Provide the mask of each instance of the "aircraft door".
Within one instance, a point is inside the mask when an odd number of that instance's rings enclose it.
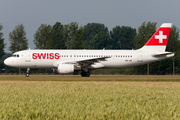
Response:
[[[139,51],[137,52],[138,56],[137,62],[143,62],[143,58],[142,53],[143,52]]]
[[[30,52],[26,52],[25,55],[25,62],[30,62],[31,61]]]

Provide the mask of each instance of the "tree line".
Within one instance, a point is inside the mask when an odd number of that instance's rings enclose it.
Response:
[[[99,23],[88,23],[87,25],[81,26],[76,22],[72,22],[64,25],[60,22],[56,22],[53,26],[46,24],[41,24],[39,28],[35,31],[34,38],[33,42],[36,49],[105,49],[138,49],[142,47],[147,41],[155,32],[157,23],[153,22],[143,22],[141,26],[138,29],[138,31],[134,28],[127,26],[116,26],[109,31],[107,27],[103,24]],[[131,68],[118,69],[114,70],[102,70],[107,72],[104,73],[105,74],[146,74],[163,74],[161,75],[168,74],[179,74],[180,70],[179,63],[180,63],[179,54],[180,50],[179,29],[173,24],[170,34],[166,50],[176,53],[174,57],[172,58],[157,62]],[[22,50],[28,49],[28,40],[26,37],[26,33],[23,24],[19,24],[9,34],[10,45],[9,49],[12,53],[17,51]],[[5,43],[4,42],[3,34],[1,31],[4,27],[0,24],[0,46],[1,68],[6,67],[10,71],[17,72],[17,69],[8,67],[3,65],[3,60],[11,54],[9,54],[4,52]],[[41,68],[35,71],[43,71]]]

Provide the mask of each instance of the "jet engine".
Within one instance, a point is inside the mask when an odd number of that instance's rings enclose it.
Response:
[[[57,69],[53,69],[54,74],[55,72],[60,74],[64,74],[73,73],[74,71],[74,65],[70,64],[59,64]]]

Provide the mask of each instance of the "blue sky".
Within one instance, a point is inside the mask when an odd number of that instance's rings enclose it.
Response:
[[[71,22],[75,22],[79,23],[79,26],[83,26],[87,24],[92,22],[105,24],[110,30],[117,25],[122,26],[129,26],[137,29],[145,21],[157,22],[157,27],[159,27],[162,23],[166,22],[170,22],[180,28],[180,15],[179,17],[180,9],[180,0],[174,0],[173,1],[167,0],[110,0],[50,0],[33,0],[29,1],[21,0],[0,0],[0,23],[4,27],[2,31],[4,35],[6,45],[5,52],[11,52],[8,50],[10,45],[8,34],[19,24],[23,24],[25,28],[27,40],[28,38],[29,48],[33,49],[35,47],[33,43],[34,35],[36,31],[41,24],[47,24],[54,25],[57,21],[63,24],[67,24]]]

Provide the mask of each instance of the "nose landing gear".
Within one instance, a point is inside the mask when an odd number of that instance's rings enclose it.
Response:
[[[30,68],[27,68],[26,77],[29,77],[30,73]]]

